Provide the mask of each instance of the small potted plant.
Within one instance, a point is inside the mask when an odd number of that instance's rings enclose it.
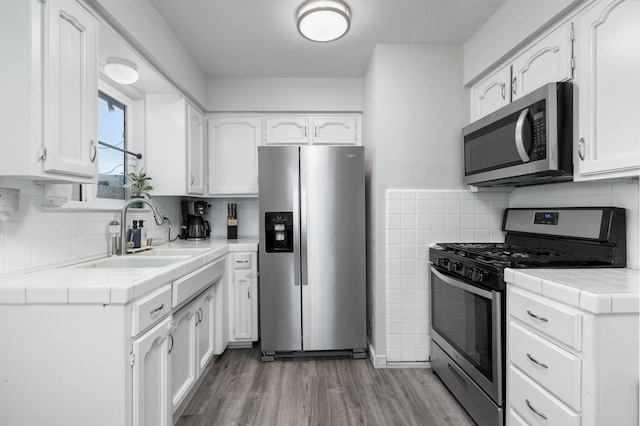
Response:
[[[130,172],[126,173],[128,181],[124,186],[126,188],[130,188],[131,193],[130,194],[131,198],[145,198],[152,199],[152,195],[148,192],[154,188],[148,184],[152,178],[147,175],[144,167],[138,171],[138,173]],[[137,208],[142,208],[144,204],[140,203],[136,203],[131,206]]]

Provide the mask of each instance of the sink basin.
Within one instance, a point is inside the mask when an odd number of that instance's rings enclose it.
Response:
[[[187,249],[189,248],[181,249],[177,248],[171,249],[154,248],[154,249],[139,253],[135,254],[135,256],[153,257],[160,256],[192,256],[201,254],[209,250],[205,248],[195,249]]]
[[[94,268],[98,269],[113,268],[153,268],[164,267],[169,265],[189,258],[191,256],[169,256],[161,257],[157,256],[153,257],[141,257],[129,255],[124,257],[114,257],[103,260],[100,260],[83,264],[76,266],[79,268]]]

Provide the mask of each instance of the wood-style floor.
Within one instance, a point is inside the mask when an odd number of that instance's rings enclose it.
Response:
[[[206,378],[179,420],[176,426],[246,425],[474,425],[471,420],[430,369],[373,369],[370,359],[356,360],[348,358],[288,358],[262,364],[258,344],[251,349],[229,349],[214,362]]]

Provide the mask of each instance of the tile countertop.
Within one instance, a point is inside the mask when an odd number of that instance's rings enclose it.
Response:
[[[516,286],[576,308],[596,314],[610,314],[639,313],[640,309],[640,270],[624,268],[572,269],[532,269],[520,270],[507,268],[505,272],[505,280],[508,284]]]
[[[210,249],[201,253],[163,267],[129,267],[102,269],[98,268],[77,268],[81,263],[20,274],[0,278],[0,304],[125,304],[147,293],[189,273],[233,251],[256,251],[258,246],[258,238],[240,238],[236,240],[229,240],[222,238],[214,238],[199,242],[192,242],[181,240],[156,247],[164,249]]]

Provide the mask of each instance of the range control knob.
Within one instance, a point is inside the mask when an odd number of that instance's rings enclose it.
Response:
[[[483,280],[484,276],[484,271],[477,269],[476,270],[475,268],[471,270],[471,274],[470,277],[472,281],[476,282],[480,282]]]
[[[436,266],[441,267],[446,267],[449,262],[447,261],[449,260],[441,257],[437,257],[436,256],[435,261]]]
[[[469,278],[471,273],[471,269],[470,267],[465,265],[466,266],[463,266],[460,272],[460,275],[466,278]]]
[[[450,261],[447,266],[447,270],[451,272],[456,272],[458,271],[462,268],[462,264],[458,262],[454,262]]]

